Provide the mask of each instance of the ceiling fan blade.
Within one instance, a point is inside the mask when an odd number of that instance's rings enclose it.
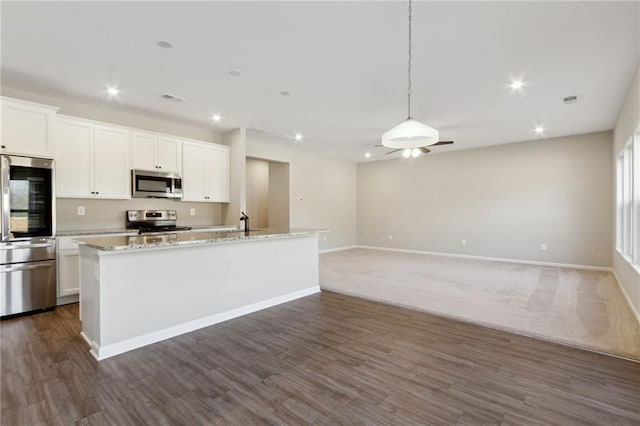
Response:
[[[401,149],[396,149],[391,151],[390,151],[385,154],[387,155],[403,150]]]
[[[419,148],[420,150],[423,154],[428,154],[426,153],[432,152],[430,150],[425,147],[421,147]]]
[[[446,145],[449,145],[454,143],[454,141],[440,141],[436,143],[430,146]]]

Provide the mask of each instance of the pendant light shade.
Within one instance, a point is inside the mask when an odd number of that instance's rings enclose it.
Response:
[[[439,132],[435,129],[410,118],[405,121],[390,129],[382,135],[382,145],[391,148],[403,149],[406,148],[415,148],[433,145],[439,141]]]
[[[412,89],[411,74],[412,52],[412,0],[408,0],[408,64],[407,75],[408,79],[407,96],[408,118],[403,122],[392,128],[383,134],[381,140],[381,144],[386,147],[397,149],[411,149],[424,147],[436,144],[439,140],[439,132],[435,129],[411,118],[411,99]],[[412,155],[410,150],[406,152],[410,153],[406,156]],[[414,157],[420,154],[420,151],[416,151],[417,153]]]

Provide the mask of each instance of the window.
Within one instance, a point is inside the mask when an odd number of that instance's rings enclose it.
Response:
[[[634,263],[640,264],[640,227],[640,129],[632,139],[624,146],[618,155],[616,166],[616,246],[617,250]]]

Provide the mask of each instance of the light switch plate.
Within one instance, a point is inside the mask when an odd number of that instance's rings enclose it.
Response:
[[[83,206],[78,206],[77,209],[77,215],[82,216],[86,215],[85,214],[85,207]]]
[[[190,215],[192,216],[196,215],[196,209],[194,208],[190,208]]]

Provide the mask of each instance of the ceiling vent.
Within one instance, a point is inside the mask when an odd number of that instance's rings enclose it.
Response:
[[[162,95],[162,98],[168,100],[175,102],[183,102],[187,99],[181,97],[166,93]]]
[[[268,134],[271,133],[268,129],[258,127],[250,126],[248,129],[256,133]]]
[[[576,103],[578,99],[578,96],[576,95],[571,95],[573,96],[568,96],[563,98],[564,105],[565,104],[567,104]]]

